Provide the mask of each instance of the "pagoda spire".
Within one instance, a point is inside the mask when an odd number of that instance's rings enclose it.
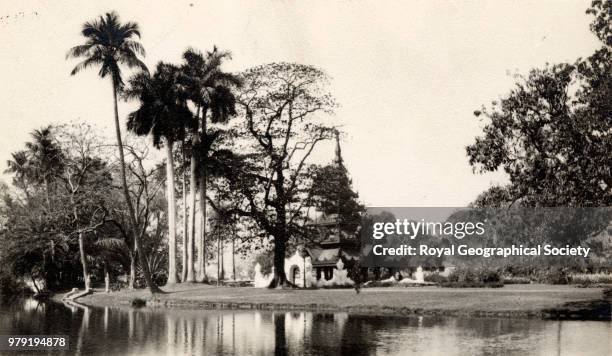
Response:
[[[343,167],[343,159],[341,154],[340,139],[340,135],[338,129],[334,131],[336,143],[334,163],[340,167]]]

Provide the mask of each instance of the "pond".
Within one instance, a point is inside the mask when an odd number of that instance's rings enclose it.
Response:
[[[584,355],[611,355],[612,323],[591,321],[551,321],[520,319],[505,319],[377,316],[339,313],[193,310],[115,307],[94,308],[77,305],[70,306],[51,302],[41,303],[30,298],[0,307],[0,335],[64,334],[70,336],[70,351],[58,351],[51,354],[82,355],[251,355],[327,355],[342,354],[353,355],[489,355],[493,354]]]

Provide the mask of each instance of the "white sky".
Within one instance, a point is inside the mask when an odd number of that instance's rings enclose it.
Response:
[[[508,92],[513,81],[507,72],[525,73],[529,68],[589,55],[598,44],[587,28],[591,18],[583,13],[591,0],[404,1],[204,1],[190,0],[168,1],[18,1],[0,0],[0,97],[3,103],[0,113],[0,169],[4,170],[11,151],[21,149],[31,130],[52,122],[61,123],[73,120],[86,120],[108,130],[112,128],[112,100],[110,82],[98,79],[95,69],[70,78],[69,73],[76,62],[63,59],[68,48],[80,43],[80,24],[110,10],[117,10],[124,21],[138,21],[142,30],[142,42],[148,53],[145,61],[150,67],[160,60],[178,62],[184,49],[190,45],[204,51],[216,46],[233,51],[234,59],[225,68],[234,71],[273,61],[289,61],[315,65],[325,70],[333,78],[331,90],[341,105],[334,120],[342,124],[347,136],[342,148],[345,161],[363,201],[372,206],[464,206],[494,182],[504,182],[503,174],[474,175],[465,155],[465,146],[473,141],[483,125],[471,115],[474,110]],[[333,145],[326,145],[317,152],[316,161],[327,162],[333,157]],[[124,118],[134,104],[120,103],[120,114]]]

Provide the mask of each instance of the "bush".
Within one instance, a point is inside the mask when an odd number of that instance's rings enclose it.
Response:
[[[424,281],[439,284],[448,282],[448,278],[437,273],[432,273],[434,274],[429,274],[424,277]]]
[[[11,298],[22,294],[26,289],[25,285],[21,282],[16,279],[12,276],[8,274],[0,273],[0,299],[6,299]]]
[[[569,277],[569,282],[572,284],[586,285],[601,284],[612,284],[612,274],[606,273],[595,273],[591,274],[585,273],[580,274],[571,274]]]
[[[503,280],[504,284],[529,284],[531,283],[531,279],[527,277],[517,276],[504,276]]]
[[[539,283],[554,284],[568,284],[570,279],[568,274],[565,268],[559,267],[552,267],[548,269],[543,269],[536,272],[536,279]]]
[[[146,300],[139,298],[135,298],[131,300],[131,306],[137,308],[141,307],[145,307],[146,305]]]
[[[503,278],[498,270],[485,267],[480,267],[476,268],[472,267],[462,267],[454,270],[449,276],[447,282],[442,282],[440,285],[444,287],[459,288],[488,287],[503,287]]]

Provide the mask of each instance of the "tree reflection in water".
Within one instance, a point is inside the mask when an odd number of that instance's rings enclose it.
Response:
[[[349,354],[353,356],[375,354],[401,355],[412,354],[443,354],[448,355],[514,353],[603,355],[612,354],[608,336],[612,334],[612,322],[559,322],[519,319],[492,319],[421,317],[410,318],[389,316],[384,317],[351,315],[346,313],[277,312],[252,311],[217,311],[141,308],[91,308],[77,304],[67,305],[27,301],[20,304],[2,307],[0,314],[0,334],[66,334],[70,336],[71,351],[62,354],[111,354],[116,356],[140,354],[155,355],[216,355],[298,355]]]

